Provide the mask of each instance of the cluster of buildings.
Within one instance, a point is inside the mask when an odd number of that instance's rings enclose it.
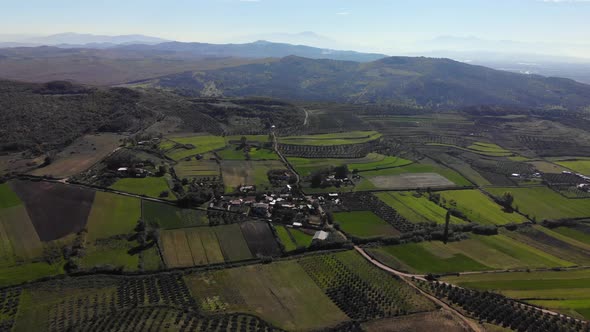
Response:
[[[117,170],[117,175],[120,177],[128,177],[145,178],[145,177],[153,175],[150,171],[149,171],[143,168],[146,166],[142,163],[138,163],[140,164],[137,164],[132,167],[119,167]]]

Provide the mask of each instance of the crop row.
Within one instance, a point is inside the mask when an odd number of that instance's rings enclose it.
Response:
[[[10,331],[14,323],[18,308],[20,296],[22,292],[21,288],[16,288],[12,289],[5,289],[0,291],[0,331]]]
[[[515,301],[499,294],[489,292],[466,289],[443,283],[419,281],[419,285],[435,295],[439,298],[443,298],[461,307],[473,316],[479,317],[478,319],[518,331],[590,331],[590,325],[586,322],[570,318],[563,315],[552,315]]]
[[[358,320],[364,320],[395,316],[407,314],[415,309],[411,302],[412,296],[404,290],[400,281],[390,277],[388,280],[370,281],[362,277],[333,255],[324,255],[303,258],[299,262],[310,277],[340,309],[353,319]]]
[[[343,195],[343,201],[345,206],[351,210],[356,210],[358,211],[367,210],[371,211],[384,220],[403,233],[411,232],[417,230],[420,226],[409,221],[402,216],[393,208],[386,204],[377,197],[369,193],[353,193],[351,194]]]
[[[372,142],[367,143],[340,145],[315,146],[307,145],[299,145],[279,144],[278,147],[283,154],[294,157],[315,158],[362,158],[372,151],[372,147],[376,144]]]

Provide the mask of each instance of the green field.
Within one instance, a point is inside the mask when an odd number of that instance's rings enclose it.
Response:
[[[297,249],[297,244],[292,240],[288,229],[285,227],[281,225],[274,225],[274,227],[277,233],[277,235],[280,241],[283,245],[285,249],[285,252],[289,252],[294,250]]]
[[[471,235],[470,239],[457,242],[450,242],[445,245],[438,241],[382,247],[371,251],[375,256],[386,264],[412,272],[421,273],[443,273],[490,270],[496,270],[512,268],[543,268],[572,266],[574,263],[563,260],[537,249],[502,235],[490,236]]]
[[[449,147],[478,154],[489,156],[498,157],[504,157],[511,156],[515,155],[511,152],[502,148],[496,144],[479,142],[475,142],[475,143],[467,147],[463,147],[455,145],[450,144],[436,143],[425,143],[429,146],[434,146]]]
[[[578,158],[580,159],[566,160],[556,161],[555,163],[579,173],[583,174],[587,176],[590,176],[590,158]]]
[[[583,244],[590,245],[590,234],[574,228],[566,227],[560,227],[552,229],[553,232],[557,233]]]
[[[97,192],[89,215],[87,224],[88,234],[88,240],[92,241],[98,239],[106,238],[114,235],[127,234],[133,233],[138,221],[141,217],[141,203],[140,199],[119,195],[102,192]]]
[[[5,184],[0,184],[0,209],[7,208],[19,205],[22,203],[18,196],[15,194],[7,183],[3,183]]]
[[[254,265],[228,269],[202,274],[189,275],[184,278],[194,298],[198,299],[200,305],[205,312],[216,313],[244,312],[256,315],[278,327],[288,330],[313,330],[333,326],[348,320],[347,316],[323,293],[297,262],[293,261],[286,261],[276,262],[266,265]]]
[[[444,224],[446,218],[447,210],[428,199],[428,194],[419,194],[415,192],[380,192],[375,194],[378,198],[388,205],[393,208],[401,215],[409,221],[414,223],[427,222],[435,222],[439,224]],[[451,215],[451,223],[465,223],[465,221]]]
[[[138,269],[139,259],[139,254],[131,255],[127,252],[138,244],[127,240],[112,240],[103,240],[97,243],[87,246],[85,254],[80,260],[80,267],[83,269],[90,269],[96,267],[100,267],[109,266],[117,268],[121,268],[125,271],[135,271]]]
[[[166,204],[143,200],[142,203],[142,217],[145,222],[149,224],[158,224],[158,226],[164,229],[169,229],[198,226],[204,226],[208,225],[208,219],[205,211],[178,208],[178,207]]]
[[[125,192],[152,197],[158,198],[163,191],[170,191],[166,177],[147,177],[145,178],[123,178],[114,183],[110,188],[119,191]],[[171,193],[169,197],[173,196]]]
[[[445,206],[456,209],[464,214],[471,221],[481,224],[490,224],[501,225],[509,223],[519,223],[527,221],[525,217],[517,213],[507,213],[497,204],[490,198],[478,190],[457,190],[455,191],[446,191],[440,192],[441,196],[446,200]]]
[[[513,206],[518,208],[521,212],[528,215],[532,218],[534,217],[539,221],[547,219],[579,218],[584,217],[590,217],[590,199],[569,199],[562,196],[547,187],[531,187],[527,188],[487,188],[486,190],[497,197],[501,197],[504,192],[511,192],[514,197],[514,201]]]
[[[300,230],[296,229],[293,229],[289,230],[291,234],[295,239],[298,248],[299,247],[306,247],[306,248],[310,246],[313,240],[313,236],[306,233]]]
[[[458,173],[448,168],[442,166],[425,164],[418,164],[414,163],[405,166],[394,168],[363,172],[359,175],[367,179],[373,184],[372,188],[366,189],[383,188],[390,187],[391,189],[404,188],[432,187],[453,185],[462,186],[472,186],[470,182]],[[418,175],[421,174],[439,174],[443,179],[435,179],[431,181],[428,179],[405,179],[404,176],[411,175]],[[386,181],[390,182],[380,186],[377,181]],[[449,180],[447,181],[440,181],[442,180]]]
[[[556,310],[569,315],[580,318],[590,319],[590,269],[583,270],[534,272],[530,273],[522,272],[467,275],[458,277],[445,277],[445,281],[469,288],[497,291],[511,298],[521,299],[533,304]]]
[[[361,238],[386,237],[399,235],[399,232],[396,230],[389,224],[370,211],[355,211],[351,212],[342,212],[334,213],[334,219],[340,226],[341,230],[353,236]]]
[[[190,149],[182,148],[176,148],[172,150],[166,152],[167,156],[177,161],[187,157],[196,155],[215,150],[220,149],[226,146],[226,143],[223,137],[219,136],[207,136],[203,135],[203,136],[170,137],[168,138],[176,143],[183,144],[190,144],[195,147]],[[168,144],[166,147],[170,146]]]
[[[323,146],[332,145],[358,144],[373,141],[379,139],[382,135],[375,131],[354,131],[348,132],[326,134],[310,135],[294,136],[280,137],[279,142],[284,144],[301,145]]]
[[[378,169],[398,167],[407,165],[412,163],[412,161],[397,157],[383,155],[375,153],[369,153],[368,155],[362,158],[346,159],[324,158],[311,158],[289,157],[288,159],[300,176],[310,176],[313,172],[326,169],[337,166],[346,165],[350,171],[356,170],[360,172]]]
[[[179,161],[177,165],[174,166],[174,170],[176,173],[177,177],[181,179],[186,178],[213,177],[218,177],[220,174],[220,169],[219,165],[216,161],[203,159],[201,160],[192,159],[189,161],[183,160]]]
[[[8,267],[4,267],[0,268],[0,287],[18,284],[23,282],[30,281],[45,277],[64,274],[63,266],[65,264],[62,260],[52,265],[42,262],[38,262],[21,264]]]

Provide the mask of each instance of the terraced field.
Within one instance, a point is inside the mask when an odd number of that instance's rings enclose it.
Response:
[[[529,303],[558,311],[571,316],[590,320],[590,270],[581,270],[561,271],[557,272],[553,271],[529,273],[523,272],[467,275],[458,277],[446,277],[442,280],[464,287],[499,292],[509,297],[522,300]]]
[[[320,146],[356,144],[365,143],[379,139],[382,135],[375,131],[353,131],[351,132],[347,132],[327,134],[292,136],[283,137],[279,138],[279,142],[285,144],[299,145]]]
[[[369,153],[366,157],[362,158],[343,159],[331,158],[311,158],[289,157],[288,159],[300,176],[310,176],[313,172],[326,169],[337,166],[346,165],[350,171],[356,170],[360,172],[366,171],[404,166],[412,163],[412,161],[397,157],[383,155],[375,153]]]

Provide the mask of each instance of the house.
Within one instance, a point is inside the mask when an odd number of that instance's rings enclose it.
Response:
[[[255,186],[249,185],[248,186],[244,186],[240,187],[239,191],[245,193],[255,191]]]
[[[293,222],[292,226],[295,228],[299,228],[303,226],[303,224],[299,222]]]

